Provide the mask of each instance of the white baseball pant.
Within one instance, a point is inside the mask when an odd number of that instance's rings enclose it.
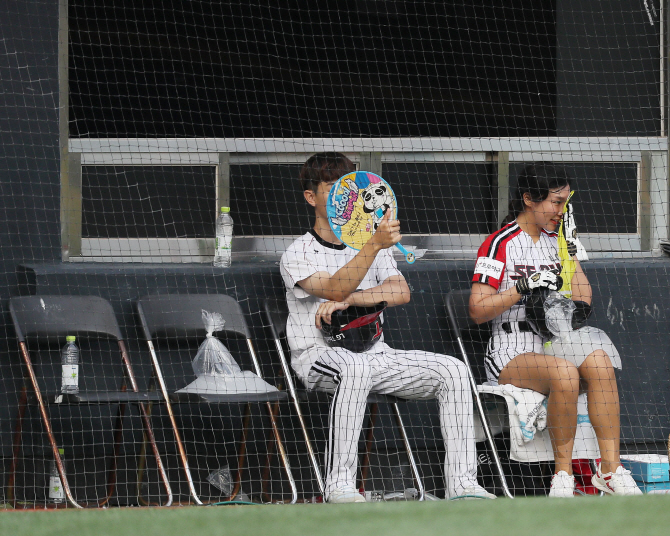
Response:
[[[473,423],[473,404],[466,366],[460,361],[450,356],[422,351],[405,351],[392,349],[384,343],[379,343],[373,347],[374,353],[354,353],[342,348],[314,347],[303,352],[292,364],[298,376],[309,389],[322,390],[333,393],[329,416],[329,428],[325,463],[326,499],[333,490],[347,486],[355,486],[358,458],[357,448],[365,412],[367,395],[372,392],[415,400],[438,398],[440,414],[440,422],[446,453],[444,473],[447,497],[459,495],[463,489],[476,484],[477,470]]]

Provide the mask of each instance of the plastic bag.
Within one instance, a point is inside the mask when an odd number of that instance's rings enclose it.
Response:
[[[241,373],[241,369],[227,348],[217,338],[213,336],[214,332],[219,331],[224,327],[225,321],[220,313],[214,312],[211,313],[203,309],[202,314],[203,323],[207,332],[205,341],[201,344],[195,357],[193,360],[192,365],[196,377],[207,376],[217,376],[221,377],[230,376],[234,376]]]
[[[277,389],[252,372],[248,371],[242,371],[228,349],[212,334],[224,327],[225,321],[220,313],[202,310],[202,319],[207,332],[206,339],[200,346],[192,364],[196,379],[185,387],[177,391],[177,393],[192,393],[204,395],[277,392]]]
[[[547,328],[551,333],[560,338],[564,338],[572,332],[572,317],[576,307],[573,301],[563,296],[556,291],[552,291],[547,296],[544,302],[545,321]]]

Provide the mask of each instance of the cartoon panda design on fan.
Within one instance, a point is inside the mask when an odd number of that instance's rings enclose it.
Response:
[[[391,219],[397,218],[397,204],[395,195],[389,184],[382,178],[374,173],[363,171],[348,173],[336,181],[331,188],[328,199],[327,213],[330,226],[335,235],[345,244],[355,250],[360,250],[375,232],[386,213],[391,210]],[[399,243],[394,244],[404,255],[407,262],[411,264],[415,262],[415,256]]]
[[[372,214],[374,225],[375,232],[383,217],[391,206],[395,205],[393,197],[385,185],[379,181],[375,180],[376,176],[371,178],[370,185],[362,191],[361,195],[363,199],[363,208],[364,212]]]

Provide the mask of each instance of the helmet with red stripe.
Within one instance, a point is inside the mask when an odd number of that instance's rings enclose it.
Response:
[[[331,318],[332,324],[322,323],[322,331],[327,344],[332,347],[341,347],[356,353],[364,352],[370,349],[381,337],[383,330],[380,315],[387,306],[387,302],[383,301],[371,307],[351,306],[344,310],[340,310],[333,313]]]

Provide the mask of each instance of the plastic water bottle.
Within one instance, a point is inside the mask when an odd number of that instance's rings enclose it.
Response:
[[[217,267],[229,267],[231,264],[232,242],[233,234],[233,221],[230,215],[230,207],[222,207],[220,214],[216,221],[216,235],[215,252],[213,265]]]
[[[61,361],[62,365],[62,380],[61,393],[78,393],[79,391],[78,381],[79,377],[78,372],[79,364],[79,350],[75,343],[75,336],[67,336],[66,339],[67,342],[62,351],[62,357]]]
[[[65,500],[65,495],[55,459],[51,461],[48,496],[52,503],[63,503]],[[63,464],[65,463],[63,457],[64,453],[64,449],[59,449],[59,453]]]

